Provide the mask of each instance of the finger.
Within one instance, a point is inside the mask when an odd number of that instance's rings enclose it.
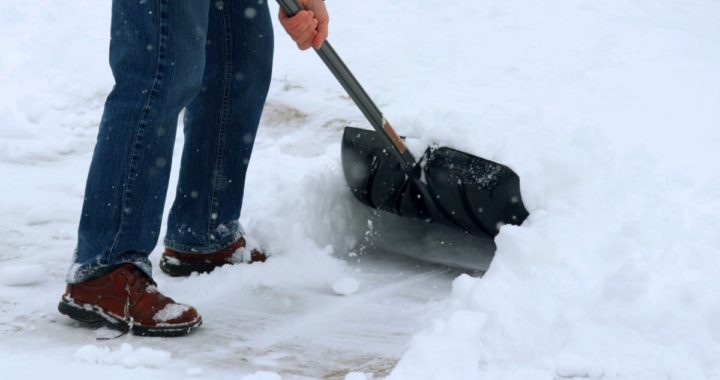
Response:
[[[316,26],[313,18],[308,17],[306,21],[300,24],[296,27],[287,31],[292,36],[294,40],[296,40],[309,30],[314,30]]]
[[[281,20],[285,28],[289,32],[297,28],[310,21],[312,17],[308,11],[302,11],[298,12],[295,16],[289,17],[281,10]]]
[[[308,37],[314,31],[316,27],[312,21],[311,21],[299,28],[291,32],[291,36],[294,41],[298,42],[305,41]]]
[[[293,40],[297,40],[308,28],[312,27],[312,19],[308,19],[306,22],[302,22],[297,24],[294,24],[292,28],[284,25],[287,33],[291,36]]]
[[[316,49],[320,49],[325,40],[327,39],[328,35],[328,22],[326,21],[319,23],[319,24],[317,28],[317,34],[314,38],[313,41],[313,45]]]
[[[326,18],[323,20],[319,21],[318,30],[319,34],[321,34],[325,36],[323,37],[327,37],[329,32],[329,20],[330,19]]]
[[[291,16],[289,16],[282,8],[280,9],[279,10],[279,15],[280,19],[288,19],[286,20],[292,19],[298,16],[302,16],[306,14],[311,11],[306,10],[302,10],[298,11],[295,15]]]
[[[295,41],[304,41],[307,37],[309,35],[317,28],[317,21],[313,20],[308,21],[308,23],[303,25],[302,28],[298,28],[291,32],[291,35]]]
[[[298,47],[299,47],[303,50],[307,49],[313,46],[313,41],[316,35],[317,35],[317,31],[313,30],[307,37],[307,38],[300,40],[298,40]]]
[[[314,32],[310,34],[307,39],[298,42],[298,46],[301,50],[305,50],[313,46],[312,43],[314,38],[317,33],[316,31],[312,31]]]
[[[314,20],[310,23],[309,23],[307,28],[296,36],[293,39],[298,42],[304,42],[306,41],[313,36],[314,33],[316,33],[317,21]]]

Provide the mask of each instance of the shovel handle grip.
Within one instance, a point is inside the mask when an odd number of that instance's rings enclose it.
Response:
[[[319,56],[349,95],[373,127],[379,134],[387,145],[393,147],[389,150],[401,165],[406,173],[413,174],[417,161],[394,130],[384,117],[382,113],[369,96],[335,51],[329,41],[325,41],[320,49],[315,49]],[[298,13],[302,9],[297,0],[276,0],[287,15],[291,17]]]

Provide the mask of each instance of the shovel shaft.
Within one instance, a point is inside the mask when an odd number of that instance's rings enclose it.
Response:
[[[369,96],[335,51],[329,42],[325,41],[320,49],[316,49],[317,53],[373,127],[379,134],[394,156],[407,174],[412,175],[417,161],[394,130],[384,117],[382,113]],[[277,0],[285,13],[292,17],[302,9],[296,0]]]

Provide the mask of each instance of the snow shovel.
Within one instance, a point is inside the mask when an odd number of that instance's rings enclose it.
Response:
[[[355,197],[367,206],[403,216],[446,225],[480,236],[495,236],[503,224],[521,224],[529,214],[522,202],[518,175],[507,166],[446,147],[429,147],[420,159],[416,159],[335,51],[327,40],[316,52],[360,109],[375,131],[346,127],[344,131],[341,156],[345,178]],[[296,0],[277,0],[286,14],[291,17],[302,9]]]

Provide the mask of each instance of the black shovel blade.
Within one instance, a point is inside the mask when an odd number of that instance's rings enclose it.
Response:
[[[345,178],[355,197],[367,206],[404,216],[447,225],[480,236],[495,236],[503,224],[521,224],[529,214],[522,202],[518,175],[507,166],[446,147],[427,149],[412,175],[407,175],[376,132],[357,128],[345,127],[342,145],[342,159]]]

